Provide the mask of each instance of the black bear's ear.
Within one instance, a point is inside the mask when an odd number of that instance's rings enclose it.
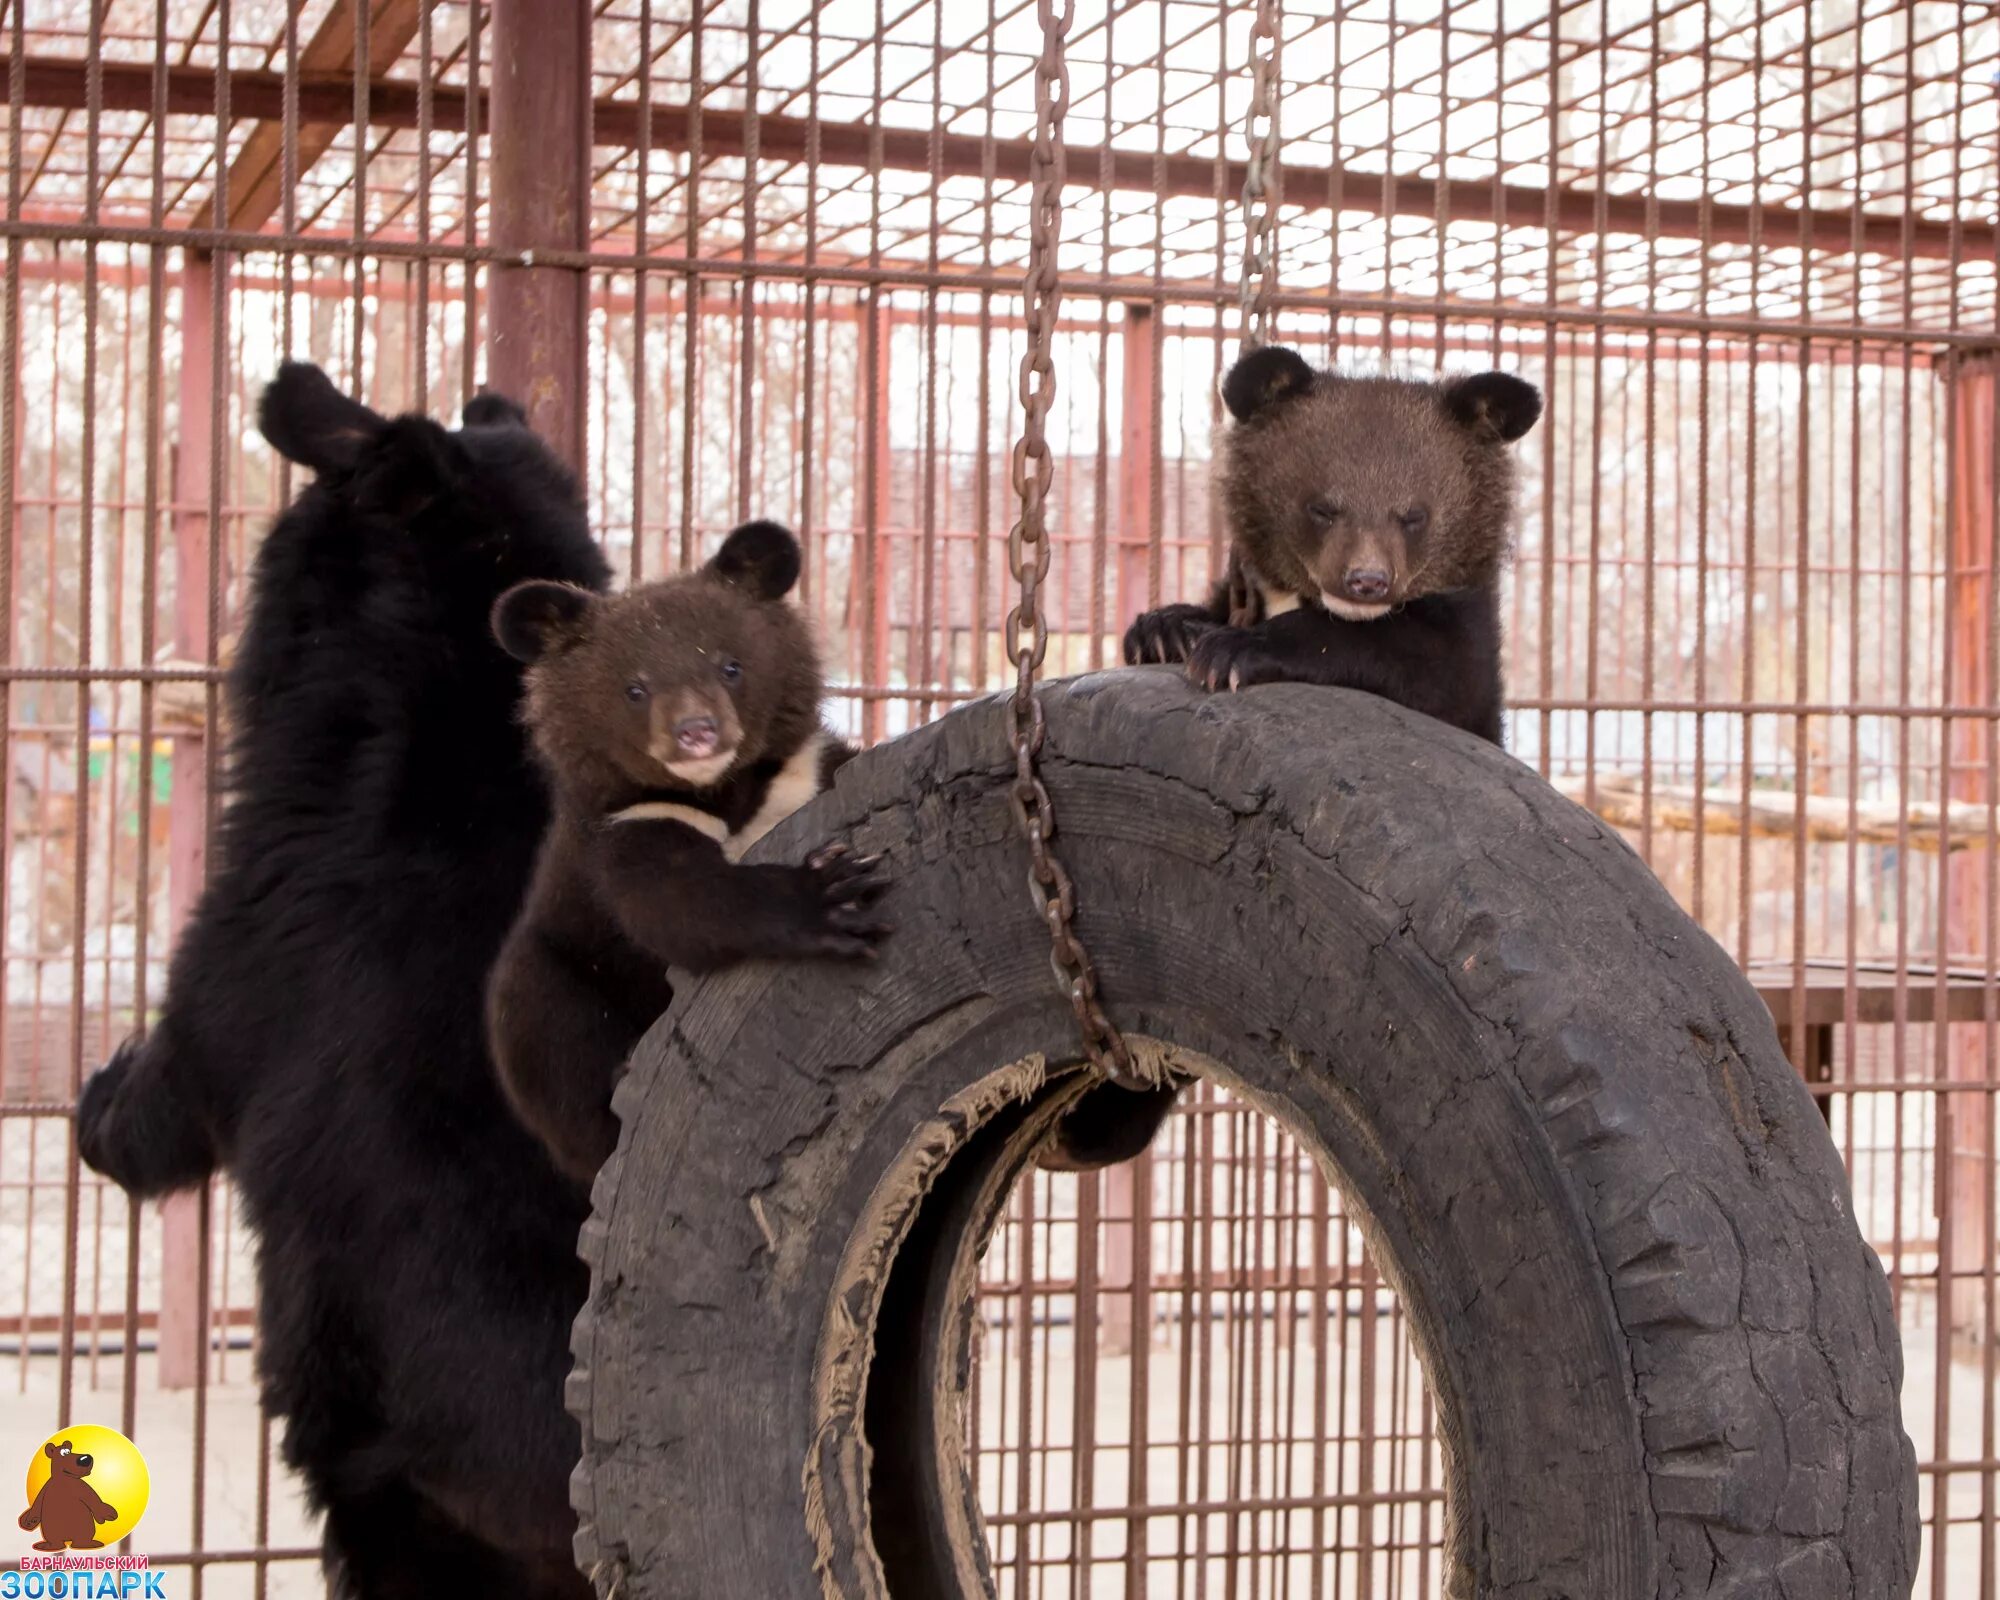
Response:
[[[524,408],[510,398],[489,390],[483,390],[465,404],[462,416],[463,425],[467,427],[528,427],[528,420]]]
[[[387,423],[353,462],[351,491],[356,507],[363,512],[397,520],[413,517],[435,500],[458,487],[465,464],[460,446],[441,425],[420,416],[404,416]]]
[[[495,603],[489,620],[493,634],[508,654],[525,663],[533,663],[552,651],[580,641],[599,596],[573,585],[543,580],[519,583],[503,593]]]
[[[742,524],[731,533],[708,566],[708,571],[764,600],[776,600],[789,592],[797,581],[801,570],[801,554],[797,539],[788,528],[766,519]]]
[[[259,403],[258,422],[260,433],[283,457],[322,474],[350,468],[363,449],[387,426],[385,419],[365,405],[339,392],[321,368],[307,363],[286,362],[264,392]]]
[[[1233,417],[1241,423],[1272,404],[1308,392],[1314,380],[1313,369],[1296,350],[1280,346],[1264,346],[1241,357],[1224,378],[1221,397]]]
[[[1443,400],[1450,415],[1463,427],[1488,430],[1504,442],[1516,441],[1529,431],[1541,415],[1542,403],[1538,389],[1516,376],[1495,371],[1450,381],[1443,386]]]

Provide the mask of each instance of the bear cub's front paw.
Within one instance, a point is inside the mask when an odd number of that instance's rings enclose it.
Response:
[[[1129,665],[1156,663],[1170,664],[1185,662],[1197,641],[1220,626],[1206,607],[1190,604],[1174,604],[1141,614],[1125,633],[1123,644],[1124,661]]]
[[[840,958],[872,958],[878,941],[893,931],[893,926],[881,918],[876,903],[889,886],[890,879],[880,870],[881,856],[855,857],[843,843],[825,846],[808,858],[802,871],[806,876],[807,953]]]
[[[1285,681],[1290,677],[1283,657],[1273,650],[1258,628],[1218,627],[1201,638],[1188,657],[1186,672],[1190,681],[1211,691],[1237,690],[1265,683]]]

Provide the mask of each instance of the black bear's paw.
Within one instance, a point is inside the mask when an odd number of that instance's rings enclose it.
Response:
[[[1266,683],[1285,681],[1292,676],[1284,657],[1272,648],[1259,629],[1218,627],[1201,638],[1187,659],[1186,674],[1191,682],[1210,691],[1238,690]]]
[[[114,1176],[121,1145],[118,1109],[123,1088],[144,1048],[144,1040],[135,1034],[124,1041],[105,1064],[83,1081],[76,1110],[79,1152],[84,1162],[95,1170]]]
[[[1045,1171],[1090,1172],[1134,1159],[1149,1146],[1177,1102],[1184,1081],[1171,1079],[1155,1088],[1136,1092],[1114,1085],[1102,1085],[1087,1092],[1057,1126],[1037,1155],[1037,1164]]]
[[[1183,663],[1188,660],[1196,642],[1220,626],[1208,608],[1191,604],[1175,604],[1142,613],[1127,630],[1123,643],[1123,658],[1128,665]]]
[[[893,932],[893,925],[881,918],[876,903],[889,886],[890,880],[880,869],[881,855],[858,857],[838,842],[813,853],[806,861],[808,917],[813,933],[808,942],[808,953],[838,958],[857,959],[873,957],[878,941]]]
[[[114,1180],[135,1198],[147,1198],[200,1183],[212,1173],[218,1159],[208,1132],[170,1084],[156,1059],[148,1059],[155,1042],[133,1035],[122,1044],[107,1063],[82,1084],[76,1112],[79,1154],[86,1165]]]

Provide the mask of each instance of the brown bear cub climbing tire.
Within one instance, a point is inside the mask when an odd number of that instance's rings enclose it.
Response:
[[[1340,1183],[1407,1303],[1451,1457],[1446,1593],[1469,1600],[1888,1600],[1908,1594],[1916,1555],[1915,1462],[1899,1421],[1900,1352],[1886,1283],[1857,1229],[1838,1156],[1751,988],[1615,834],[1492,746],[1367,695],[1285,685],[1210,697],[1167,670],[1136,670],[1049,685],[1044,763],[1087,940],[1116,1024],[1156,1069],[1215,1076],[1289,1126]],[[887,857],[896,934],[867,969],[757,963],[690,986],[641,1046],[616,1098],[624,1129],[584,1238],[594,1289],[576,1331],[572,1404],[583,1425],[579,1555],[606,1594],[733,1600],[981,1596],[992,1587],[962,1445],[969,1292],[981,1243],[1011,1186],[1083,1091],[1070,1010],[1049,977],[1047,933],[1026,905],[999,702],[979,703],[860,759],[759,849],[786,861],[828,837]]]

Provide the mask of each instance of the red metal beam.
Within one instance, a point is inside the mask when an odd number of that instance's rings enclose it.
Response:
[[[493,56],[490,123],[492,243],[523,262],[493,267],[488,302],[489,382],[524,406],[534,429],[582,476],[585,468],[587,273],[577,268],[527,265],[535,250],[587,250],[590,189],[590,8],[568,0],[493,0],[491,30]]]
[[[1123,388],[1121,436],[1119,446],[1116,552],[1116,615],[1135,618],[1153,600],[1147,575],[1158,570],[1153,513],[1159,443],[1156,431],[1156,390],[1161,380],[1156,361],[1157,321],[1151,304],[1128,304],[1121,331]]]
[[[205,662],[213,659],[210,623],[211,543],[220,535],[210,522],[215,497],[213,425],[217,351],[228,350],[227,329],[215,326],[215,272],[223,269],[206,253],[188,251],[181,277],[182,314],[177,433],[173,456],[174,650],[182,661]],[[158,1382],[169,1390],[195,1387],[206,1357],[206,1277],[201,1270],[205,1206],[201,1190],[175,1192],[162,1200],[162,1266],[158,1342]],[[205,883],[209,825],[207,722],[201,731],[173,732],[169,810],[169,928],[177,941]]]
[[[1540,229],[1548,220],[1548,195],[1542,188],[1469,179],[1385,178],[1380,174],[1293,163],[1283,171],[1287,202],[1304,210],[1325,210],[1330,189],[1339,184],[1346,210],[1430,218],[1443,211],[1450,219]],[[1802,228],[1799,208],[1772,203],[1755,207],[1566,188],[1555,195],[1555,225],[1564,234],[1590,234],[1602,223],[1609,232],[1643,236],[1651,224],[1660,238],[1701,239],[1723,244],[1746,244],[1755,235],[1769,249],[1795,248]],[[1107,172],[1112,189],[1204,198],[1241,192],[1244,166],[1183,153],[1157,159],[1151,152],[1070,145],[1066,155],[1073,183],[1090,188]],[[1887,211],[1864,211],[1860,220],[1861,248],[1869,252],[1930,258],[1994,259],[1994,230]],[[977,136],[885,127],[879,129],[882,163],[889,169],[930,174],[934,139],[943,177],[983,177],[986,143]],[[79,110],[86,104],[82,61],[32,57],[25,70],[28,105]],[[300,74],[300,122],[343,124],[352,117],[352,80]],[[268,119],[282,116],[284,75],[269,71],[232,73],[229,102],[238,114]],[[822,165],[866,168],[878,130],[868,123],[819,123]],[[813,123],[804,118],[763,114],[757,119],[758,151],[764,160],[804,162]],[[102,105],[113,110],[150,111],[153,71],[145,65],[105,63]],[[370,122],[391,128],[415,128],[418,117],[418,86],[407,80],[380,79],[370,89]],[[168,69],[168,112],[200,116],[214,110],[214,80],[207,68],[175,67]],[[739,111],[704,106],[700,122],[706,158],[742,156],[746,148],[746,117]],[[640,108],[631,100],[597,100],[593,109],[595,146],[636,147]],[[1817,248],[1844,252],[1855,235],[1855,213],[1849,208],[1812,208],[1809,237]],[[662,104],[652,111],[652,147],[685,151],[690,142],[691,113],[686,105]],[[1026,182],[1032,148],[1027,141],[994,141],[992,171],[1004,182]],[[440,131],[463,131],[467,99],[463,89],[437,86],[432,95],[432,125]],[[0,55],[0,77],[10,69]]]

